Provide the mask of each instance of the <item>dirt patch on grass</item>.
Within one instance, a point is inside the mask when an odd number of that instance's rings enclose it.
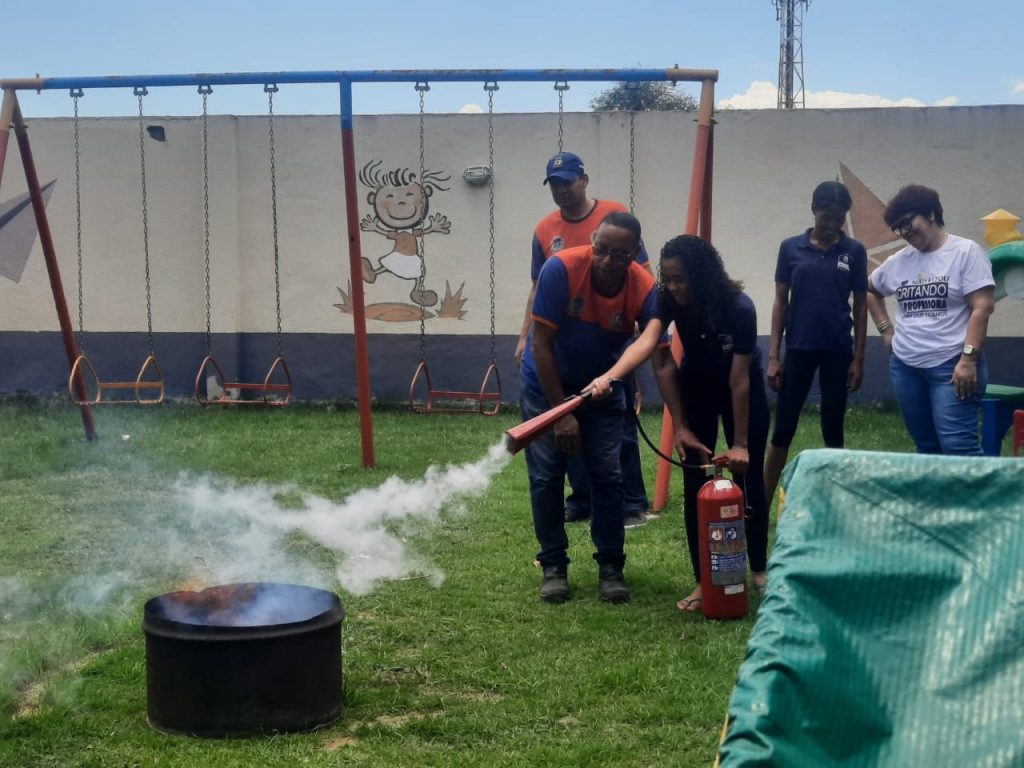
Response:
[[[355,746],[359,743],[359,738],[351,732],[360,729],[378,727],[397,729],[414,722],[443,717],[445,713],[439,709],[434,711],[418,712],[414,711],[395,715],[382,715],[365,721],[351,721],[348,725],[348,733],[331,736],[324,741],[323,751],[332,752]]]
[[[71,661],[59,667],[48,670],[37,680],[30,683],[21,689],[16,696],[17,706],[13,719],[22,719],[34,716],[42,709],[42,704],[45,693],[52,684],[65,675],[74,675],[79,673],[92,662],[110,650],[108,649],[91,651],[85,656]]]
[[[369,727],[380,726],[395,728],[401,727],[410,723],[428,719],[439,718],[444,716],[444,712],[439,710],[428,712],[411,712],[398,715],[382,715],[361,725]]]
[[[329,739],[324,743],[324,750],[331,752],[336,751],[341,748],[354,746],[358,744],[358,740],[355,736],[347,735],[342,736],[336,736]]]
[[[492,691],[454,690],[444,689],[432,686],[428,686],[421,689],[426,693],[428,693],[442,697],[456,700],[483,703],[495,703],[503,701],[505,697]]]

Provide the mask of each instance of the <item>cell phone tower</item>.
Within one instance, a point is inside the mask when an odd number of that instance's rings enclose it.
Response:
[[[780,46],[777,109],[792,109],[798,106],[805,107],[804,76],[803,71],[803,17],[804,9],[809,6],[810,0],[772,0],[780,25]]]

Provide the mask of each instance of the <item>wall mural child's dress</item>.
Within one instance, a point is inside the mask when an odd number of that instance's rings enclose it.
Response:
[[[428,278],[424,256],[424,237],[433,234],[449,235],[452,224],[443,213],[429,214],[430,198],[436,192],[451,189],[443,184],[452,177],[439,171],[424,171],[421,179],[409,168],[382,170],[382,160],[371,160],[359,172],[359,182],[370,189],[366,199],[374,210],[360,221],[360,231],[377,233],[388,240],[391,250],[376,259],[362,257],[362,280],[369,285],[388,275],[413,283],[409,296],[411,304],[401,302],[367,303],[366,311],[367,318],[389,321],[418,321],[422,318],[441,317],[462,318],[466,313],[461,309],[466,300],[461,297],[464,282],[453,295],[447,280],[445,296],[435,314],[427,310],[438,304],[438,292],[427,287]],[[344,312],[351,312],[348,295],[339,289],[343,303],[335,305]]]

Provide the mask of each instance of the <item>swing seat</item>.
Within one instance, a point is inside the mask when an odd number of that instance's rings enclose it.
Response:
[[[151,354],[145,359],[134,381],[104,381],[100,379],[94,366],[85,354],[79,354],[72,367],[68,382],[69,393],[75,405],[133,404],[146,405],[162,404],[165,396],[165,380],[155,356]],[[116,397],[104,399],[104,393],[121,391],[130,390],[134,392],[134,398]]]
[[[275,358],[262,382],[242,382],[225,380],[223,372],[213,355],[209,353],[202,362],[195,378],[194,397],[201,406],[216,405],[244,405],[283,406],[291,403],[293,387],[289,369],[283,357],[279,356]],[[211,375],[220,387],[220,394],[214,397],[209,396],[206,383]],[[256,397],[244,397],[243,393],[254,393]],[[230,391],[236,391],[239,396],[230,396]],[[280,381],[282,375],[284,380]]]
[[[194,397],[201,406],[218,405],[244,405],[283,406],[291,403],[293,387],[289,369],[283,357],[279,356],[275,358],[262,382],[241,382],[225,380],[223,372],[213,355],[209,353],[202,362],[195,378]],[[206,383],[211,374],[222,391],[215,397],[210,397]],[[253,393],[257,396],[248,398],[241,396],[245,393]],[[229,395],[229,391],[237,391],[239,396],[235,397]],[[279,381],[283,374],[284,381]]]
[[[479,392],[471,392],[448,390],[435,390],[432,385],[426,360],[421,360],[410,385],[409,396],[410,408],[417,413],[475,413],[487,416],[494,416],[499,412],[501,404],[501,386],[500,375],[495,364],[491,364],[485,373]],[[422,389],[424,383],[426,388],[426,398],[417,398],[417,391]]]

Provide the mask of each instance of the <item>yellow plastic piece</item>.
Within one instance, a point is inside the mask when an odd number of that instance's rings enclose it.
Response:
[[[1024,236],[1017,230],[1017,223],[1021,221],[1020,217],[1003,209],[997,210],[981,218],[984,225],[984,239],[989,247],[993,248],[1011,241],[1024,240]]]

